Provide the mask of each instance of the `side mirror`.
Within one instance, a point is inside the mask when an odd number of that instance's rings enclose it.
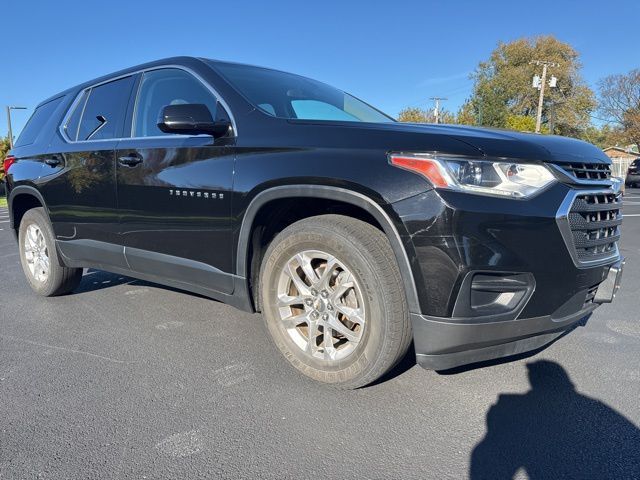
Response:
[[[214,120],[210,111],[206,105],[202,104],[180,104],[165,106],[162,110],[158,119],[157,126],[162,132],[180,134],[208,134],[214,137],[219,137],[225,135],[229,130],[231,126],[230,121],[226,119]]]

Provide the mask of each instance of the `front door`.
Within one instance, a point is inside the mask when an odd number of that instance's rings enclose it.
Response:
[[[185,284],[185,288],[194,285],[213,291],[228,293],[233,292],[232,262],[231,199],[234,157],[231,137],[216,139],[203,135],[194,136],[166,134],[158,129],[157,120],[163,106],[188,103],[205,104],[216,115],[217,100],[210,90],[188,72],[175,68],[164,68],[145,72],[141,80],[131,119],[131,138],[120,140],[116,152],[116,172],[120,225],[127,262],[133,271]]]

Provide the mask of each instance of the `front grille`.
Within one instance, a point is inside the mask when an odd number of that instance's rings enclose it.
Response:
[[[605,259],[617,254],[617,242],[620,237],[620,226],[622,222],[622,197],[619,193],[609,192],[600,192],[576,195],[568,215],[569,225],[572,232],[576,255],[579,262],[592,262]]]
[[[565,163],[559,165],[568,175],[580,180],[608,180],[611,176],[611,170],[610,165],[598,163],[589,163],[573,164]]]

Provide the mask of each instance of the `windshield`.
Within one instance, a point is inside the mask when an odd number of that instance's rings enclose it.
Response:
[[[365,122],[394,122],[392,118],[354,97],[338,89],[314,80],[288,73],[252,66],[218,62],[214,62],[213,66],[242,94],[256,107],[273,116],[282,118],[296,119]]]

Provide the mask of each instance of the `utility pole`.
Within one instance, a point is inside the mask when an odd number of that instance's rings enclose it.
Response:
[[[440,101],[445,101],[449,99],[442,97],[430,97],[431,100],[435,101],[434,115],[436,124],[439,124],[440,114]]]
[[[13,149],[13,136],[11,118],[11,110],[25,110],[26,108],[27,107],[10,106],[6,106],[7,119],[8,127],[9,145],[10,149]]]
[[[540,133],[541,123],[541,119],[543,103],[546,81],[547,71],[548,67],[559,67],[559,64],[555,62],[536,60],[530,62],[530,64],[541,65],[543,66],[542,76],[540,80],[535,75],[533,82],[533,86],[539,88],[540,92],[537,112],[536,125],[535,133]],[[552,77],[552,85],[549,86],[555,87],[555,77]]]

